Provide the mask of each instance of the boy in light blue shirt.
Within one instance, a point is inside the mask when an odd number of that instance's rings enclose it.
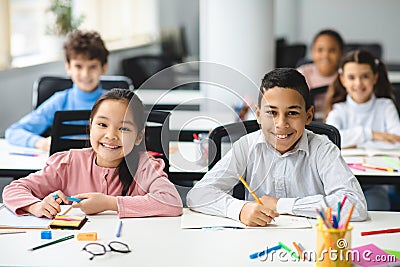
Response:
[[[352,220],[362,221],[368,218],[366,201],[359,184],[357,180],[342,158],[339,148],[324,136],[319,135],[305,129],[305,125],[312,121],[314,108],[311,104],[309,89],[303,75],[294,69],[286,68],[273,70],[265,75],[261,85],[256,115],[262,129],[244,136],[234,143],[232,148],[189,192],[187,198],[188,207],[200,212],[232,218],[250,226],[265,226],[275,217],[283,213],[311,217],[317,217],[316,208],[331,206],[336,213],[337,205],[346,194],[348,202],[344,207],[343,214],[347,213],[351,203],[355,205]],[[262,204],[257,203],[247,190],[245,200],[236,199],[231,195],[233,187],[239,183],[237,174],[242,175],[253,190],[260,198]]]
[[[104,74],[108,68],[107,59],[109,52],[106,48],[103,41],[98,33],[93,31],[84,31],[78,30],[69,34],[68,39],[64,45],[66,62],[65,67],[68,74],[71,78],[73,82],[72,88],[57,92],[44,102],[36,109],[26,115],[17,122],[11,125],[5,132],[5,137],[10,144],[28,147],[34,147],[45,151],[49,151],[51,142],[50,137],[45,137],[41,136],[53,123],[55,112],[61,110],[90,110],[97,98],[105,92],[102,88],[100,82],[100,76]]]

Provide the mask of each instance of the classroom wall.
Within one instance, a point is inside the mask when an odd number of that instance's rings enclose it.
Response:
[[[338,30],[347,42],[378,42],[382,44],[383,48],[383,58],[385,62],[400,63],[400,55],[399,51],[400,37],[398,30],[400,26],[399,12],[400,8],[400,1],[396,0],[384,0],[380,1],[372,0],[338,0],[334,1],[328,0],[275,0],[275,35],[279,37],[285,37],[291,42],[301,42],[309,44],[316,33],[323,28],[330,27]]]
[[[181,26],[185,28],[186,39],[188,51],[188,56],[194,59],[198,59],[199,51],[199,0],[172,0],[164,1],[160,0],[159,3],[159,12],[160,16],[159,18],[160,26],[161,30],[175,28]]]
[[[16,68],[4,71],[0,71],[0,137],[4,137],[4,130],[10,125],[32,110],[32,87],[35,80],[39,77],[45,75],[66,75],[64,67],[64,62],[63,60],[22,68]],[[155,54],[160,52],[160,47],[157,45],[151,45],[130,49],[115,51],[111,52],[109,59],[109,67],[106,75],[121,75],[122,73],[121,64],[122,58],[131,57],[142,54]]]

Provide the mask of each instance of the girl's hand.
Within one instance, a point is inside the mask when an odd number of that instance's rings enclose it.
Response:
[[[374,131],[372,133],[372,137],[373,141],[382,141],[390,143],[400,142],[400,136],[398,135],[388,133],[384,132],[380,132]]]
[[[41,201],[22,208],[25,211],[37,217],[46,217],[51,219],[55,217],[55,215],[59,213],[61,210],[60,204],[62,201],[67,202],[67,200],[65,194],[61,191],[59,190],[52,193],[47,196]],[[53,195],[57,195],[60,197],[56,199],[55,199]]]
[[[111,210],[117,211],[118,210],[116,197],[107,195],[102,193],[85,193],[83,194],[79,194],[72,197],[82,198],[82,201],[78,203],[75,202],[71,205],[75,208],[80,208],[84,213],[89,215],[92,214],[96,214],[102,212],[102,211]]]
[[[265,226],[272,221],[275,217],[279,216],[279,214],[273,210],[268,208],[265,206],[258,203],[254,201],[247,203],[243,206],[239,216],[240,221],[246,225],[249,226]]]

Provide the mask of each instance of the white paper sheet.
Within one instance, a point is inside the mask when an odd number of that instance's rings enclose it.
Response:
[[[281,215],[275,218],[275,222],[272,222],[265,227],[250,227],[245,225],[238,221],[233,220],[229,218],[217,216],[209,215],[193,211],[189,209],[184,209],[183,214],[181,217],[181,228],[184,229],[211,228],[225,227],[230,228],[234,227],[241,228],[250,228],[248,229],[257,228],[269,229],[272,228],[276,229],[278,228],[282,229],[283,228],[289,229],[300,228],[312,228],[311,224],[307,218],[288,215]]]

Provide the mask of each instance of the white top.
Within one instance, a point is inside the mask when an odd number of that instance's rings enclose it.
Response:
[[[334,104],[332,111],[327,115],[326,123],[334,126],[339,130],[341,137],[341,143],[342,147],[356,146],[359,147],[369,147],[374,146],[372,139],[372,131],[388,132],[394,134],[400,134],[400,122],[398,113],[392,100],[385,98],[376,98],[374,94],[369,101],[363,104],[359,104],[353,101],[349,94],[347,96],[346,101]]]
[[[337,204],[346,194],[349,202],[355,204],[352,220],[365,220],[368,216],[365,198],[358,182],[342,158],[339,149],[325,136],[318,135],[306,130],[293,150],[282,155],[266,141],[263,134],[260,130],[244,136],[234,143],[232,149],[192,188],[187,197],[187,205],[194,210],[209,214],[224,216],[238,220],[242,208],[246,201],[240,200],[231,196],[233,187],[240,182],[237,177],[238,172],[244,177],[250,186],[259,197],[266,195],[279,198],[276,209],[280,213],[287,213],[310,217],[316,217],[316,208],[331,206],[336,213]],[[245,200],[254,200],[246,189]]]

